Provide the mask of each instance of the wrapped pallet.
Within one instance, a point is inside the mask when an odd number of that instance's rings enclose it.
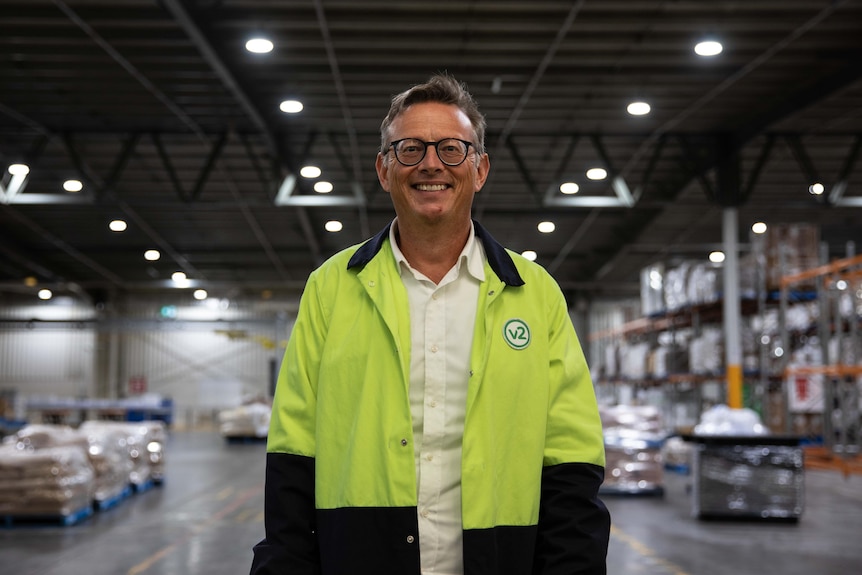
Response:
[[[0,515],[11,516],[63,516],[90,511],[95,489],[95,474],[85,447],[78,445],[69,445],[36,449],[23,448],[13,441],[0,446]]]
[[[154,440],[154,436],[158,433],[161,428],[148,422],[126,422],[89,420],[82,423],[79,429],[93,437],[104,437],[118,449],[125,461],[125,483],[138,488],[149,483],[153,477],[153,454],[156,453],[156,468],[161,472],[161,455],[163,451],[163,434],[161,443]],[[160,424],[163,422],[154,422]]]
[[[270,420],[271,406],[260,403],[252,403],[223,411],[219,413],[220,433],[227,438],[263,438],[267,437]]]
[[[660,413],[654,406],[641,406],[615,405],[611,407],[600,407],[600,414],[602,419],[606,454],[605,480],[601,491],[606,494],[628,494],[659,495],[663,494],[663,463],[661,449],[665,434]]]

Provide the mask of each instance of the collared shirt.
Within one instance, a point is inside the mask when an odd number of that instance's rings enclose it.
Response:
[[[410,399],[414,438],[417,484],[419,535],[422,574],[463,575],[461,496],[461,442],[463,434],[469,373],[469,363],[480,283],[484,280],[484,252],[480,242],[476,241],[472,224],[468,240],[455,264],[438,284],[410,266],[396,242],[397,218],[390,230],[390,241],[410,302],[411,348]]]

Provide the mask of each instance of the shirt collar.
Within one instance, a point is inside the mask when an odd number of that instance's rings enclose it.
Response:
[[[462,262],[466,261],[466,268],[469,274],[482,283],[485,279],[485,274],[484,267],[485,255],[481,243],[476,240],[475,230],[472,220],[467,241],[464,247],[456,260],[455,267],[460,269]],[[408,262],[401,251],[396,239],[397,229],[397,216],[392,222],[389,229],[389,238],[395,260],[400,269],[413,269]]]

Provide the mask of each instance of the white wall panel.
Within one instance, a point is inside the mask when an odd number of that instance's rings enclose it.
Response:
[[[10,331],[0,331],[0,388],[16,390],[19,394],[34,395],[52,395],[64,397],[87,396],[93,394],[95,350],[94,333],[90,330],[54,330],[40,329],[34,330],[19,329]]]

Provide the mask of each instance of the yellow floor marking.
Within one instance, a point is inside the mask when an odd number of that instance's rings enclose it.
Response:
[[[249,500],[260,495],[263,490],[263,485],[237,494],[237,497],[228,505],[201,523],[193,526],[189,533],[181,539],[169,545],[154,553],[145,560],[129,569],[126,575],[139,575],[145,572],[171,552],[184,545],[193,537],[224,517],[233,512]]]
[[[628,545],[637,553],[652,560],[652,561],[668,571],[672,575],[690,575],[678,566],[662,558],[655,551],[645,544],[634,537],[626,533],[612,525],[610,534]]]

